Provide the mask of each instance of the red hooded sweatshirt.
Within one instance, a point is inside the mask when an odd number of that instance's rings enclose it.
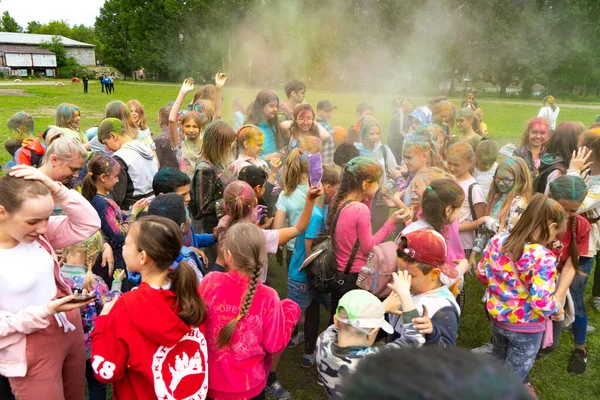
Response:
[[[22,164],[32,166],[40,166],[42,157],[45,153],[45,149],[38,138],[26,138],[22,143],[22,147],[17,150],[14,156],[15,162],[17,164]]]
[[[205,400],[208,389],[208,375],[207,346],[203,326],[196,328],[188,326],[177,316],[175,307],[176,297],[174,291],[154,288],[143,282],[137,289],[124,294],[117,302],[108,315],[97,317],[92,337],[92,367],[98,380],[105,383],[114,383],[113,389],[114,399],[159,399],[163,400],[186,399]]]

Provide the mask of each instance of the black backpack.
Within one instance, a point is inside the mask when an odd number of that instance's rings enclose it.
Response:
[[[548,164],[541,162],[538,175],[535,179],[533,185],[533,191],[544,194],[547,186],[548,180],[549,175],[553,172],[557,170],[561,171],[563,175],[566,173],[566,169],[563,163],[559,162]]]
[[[301,268],[305,269],[307,273],[309,283],[318,293],[330,293],[334,285],[348,273],[354,261],[358,249],[359,243],[358,238],[355,243],[349,259],[342,276],[338,269],[335,257],[335,253],[334,249],[335,245],[334,238],[335,229],[341,212],[353,200],[347,200],[338,210],[327,233],[317,238],[318,243],[311,251]]]

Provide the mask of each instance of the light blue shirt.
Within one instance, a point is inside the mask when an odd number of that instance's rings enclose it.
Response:
[[[258,124],[258,128],[260,128],[264,135],[263,150],[260,157],[267,155],[277,152],[275,136],[276,133],[273,129],[269,124],[262,122]]]
[[[321,233],[324,229],[324,225],[326,211],[315,205],[312,214],[309,225],[305,233],[297,237],[297,241],[290,263],[288,271],[288,278],[297,282],[308,283],[307,275],[305,270],[298,271],[306,257],[305,239],[316,239],[319,233]]]
[[[285,212],[289,221],[289,225],[293,226],[297,223],[306,202],[306,196],[309,188],[308,184],[297,185],[295,190],[289,196],[282,192],[279,196],[276,205],[276,209]],[[295,238],[287,243],[287,248],[293,251],[295,247]]]

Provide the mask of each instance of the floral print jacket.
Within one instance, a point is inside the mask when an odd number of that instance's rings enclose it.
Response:
[[[502,247],[509,235],[506,231],[494,236],[487,246],[477,268],[477,277],[482,283],[487,285],[486,298],[486,309],[493,322],[505,329],[518,332],[539,332],[545,330],[546,317],[556,313],[559,307],[554,298],[557,270],[557,259],[551,250],[539,244],[526,244],[523,249],[523,254],[517,262],[513,262],[510,256],[502,252]]]

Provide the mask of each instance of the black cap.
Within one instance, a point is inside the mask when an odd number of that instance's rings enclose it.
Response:
[[[337,107],[332,104],[329,100],[321,100],[323,101],[319,101],[317,105],[317,110],[319,110],[319,109],[328,111],[330,110],[337,109]]]

